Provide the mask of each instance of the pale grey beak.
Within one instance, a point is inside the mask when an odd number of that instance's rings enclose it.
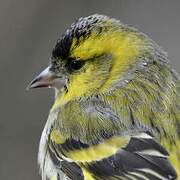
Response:
[[[65,78],[62,77],[64,76],[56,76],[55,72],[51,71],[49,67],[48,67],[44,70],[34,79],[33,80],[28,86],[27,88],[28,90],[31,89],[36,88],[49,87],[47,88],[55,87],[60,88],[64,86],[65,84]]]

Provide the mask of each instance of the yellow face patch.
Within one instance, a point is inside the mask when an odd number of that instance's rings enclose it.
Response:
[[[137,58],[139,54],[142,49],[144,43],[143,39],[139,37],[137,33],[129,31],[119,31],[114,32],[110,31],[100,35],[93,33],[88,38],[84,40],[80,38],[77,46],[77,41],[75,38],[72,44],[70,51],[70,56],[74,58],[79,59],[83,61],[88,61],[90,62],[87,67],[85,73],[76,73],[71,76],[69,85],[68,89],[68,93],[65,94],[58,99],[55,106],[62,105],[70,100],[84,95],[88,95],[93,92],[98,90],[101,93],[103,93],[109,89],[114,82],[123,76],[123,74],[127,73],[128,69],[136,63]],[[109,66],[106,58],[99,63],[104,64],[103,68],[98,68],[98,61],[94,61],[94,57],[95,58],[100,56],[104,54],[108,54],[111,55],[111,62],[110,67],[106,67]],[[100,80],[103,78],[103,81]]]

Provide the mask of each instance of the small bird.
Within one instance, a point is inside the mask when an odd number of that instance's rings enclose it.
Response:
[[[169,63],[167,54],[153,41],[144,34],[134,28],[124,24],[117,20],[103,15],[94,14],[90,16],[79,19],[71,25],[57,42],[53,50],[48,67],[30,83],[29,89],[33,88],[48,87],[55,89],[55,100],[50,112],[40,140],[38,159],[42,180],[84,180],[169,180],[180,179],[180,79],[177,73],[171,67]]]

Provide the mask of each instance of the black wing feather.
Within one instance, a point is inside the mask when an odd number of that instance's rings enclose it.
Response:
[[[144,176],[149,179],[152,180],[165,179],[169,180],[170,179],[176,179],[177,176],[175,171],[167,159],[168,155],[167,151],[159,144],[154,140],[152,139],[142,139],[132,137],[128,145],[124,148],[120,150],[114,155],[104,159],[103,160],[84,164],[84,165],[96,178],[97,179],[119,179],[123,178],[128,179],[129,176],[133,177],[137,179],[141,179],[140,176]],[[161,156],[154,155],[148,154],[142,154],[140,153],[144,150],[153,150],[159,152]],[[137,173],[137,178],[136,176]]]

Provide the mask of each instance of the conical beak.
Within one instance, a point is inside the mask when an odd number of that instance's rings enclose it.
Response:
[[[37,88],[46,87],[50,87],[54,86],[55,82],[55,80],[57,77],[54,72],[50,71],[50,68],[48,67],[44,70],[35,78],[33,80],[28,86],[27,88],[28,90],[30,89]]]

